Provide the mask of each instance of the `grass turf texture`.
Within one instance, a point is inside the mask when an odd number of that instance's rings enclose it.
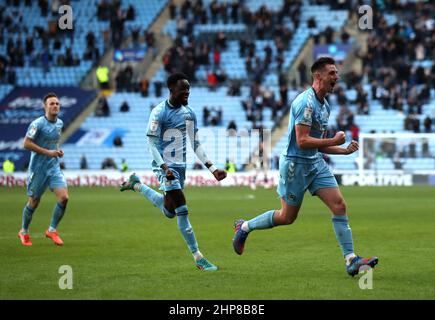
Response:
[[[115,188],[70,188],[70,201],[59,231],[66,245],[58,248],[42,235],[48,226],[55,201],[55,196],[48,191],[44,196],[31,224],[32,247],[22,247],[17,236],[21,221],[22,209],[27,199],[23,188],[0,188],[0,299],[429,299],[435,299],[435,231],[434,187],[343,187],[342,191],[346,199],[357,253],[365,256],[376,255],[381,259],[373,274],[373,290],[361,290],[358,285],[358,278],[351,278],[346,274],[341,251],[335,238],[329,212],[320,200],[307,194],[298,218],[295,224],[270,230],[256,231],[249,236],[243,256],[236,255],[232,249],[233,221],[238,218],[248,219],[280,205],[275,190],[240,188],[187,188],[186,193],[191,220],[201,250],[208,259],[220,267],[218,272],[204,272],[196,269],[187,247],[178,230],[176,220],[166,218],[138,193],[129,192],[121,193]],[[61,275],[58,271],[61,265],[70,265],[73,270],[73,290],[60,290],[58,284]]]

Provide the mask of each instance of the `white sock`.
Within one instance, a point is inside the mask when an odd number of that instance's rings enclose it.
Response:
[[[133,188],[134,188],[135,191],[140,192],[141,184],[142,183],[136,183]]]
[[[246,221],[244,222],[243,223],[241,227],[242,230],[246,232],[250,232],[249,225],[248,227],[248,222]]]
[[[50,226],[48,229],[49,232],[54,232],[57,230],[55,229]]]
[[[203,255],[202,254],[199,250],[193,253],[193,258],[194,256],[195,261],[197,261],[203,258]]]
[[[357,256],[353,253],[351,253],[345,256],[346,266],[350,265],[351,261]]]

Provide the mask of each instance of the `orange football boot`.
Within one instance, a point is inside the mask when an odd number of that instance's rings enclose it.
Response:
[[[63,245],[63,241],[62,240],[59,236],[57,231],[51,232],[49,232],[48,229],[45,233],[45,235],[47,238],[51,238],[54,243],[59,246],[61,246]]]
[[[28,234],[24,234],[21,230],[18,234],[19,239],[20,238],[22,245],[27,246],[32,246],[32,243],[30,239],[30,235]]]

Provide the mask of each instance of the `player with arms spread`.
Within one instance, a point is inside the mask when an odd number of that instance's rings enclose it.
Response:
[[[177,217],[178,227],[194,258],[197,267],[202,270],[214,271],[218,268],[208,261],[199,250],[193,229],[188,218],[188,209],[183,191],[186,167],[186,146],[189,140],[196,154],[218,181],[223,180],[226,176],[226,171],[217,169],[207,157],[197,137],[197,120],[194,110],[188,106],[188,99],[190,92],[190,85],[186,76],[181,73],[174,73],[167,78],[167,85],[170,91],[170,97],[158,105],[152,110],[149,121],[147,131],[148,142],[153,159],[152,167],[161,185],[160,189],[164,194],[155,191],[146,185],[141,183],[136,175],[132,174],[127,181],[122,184],[120,191],[130,190],[138,191],[148,199],[153,205],[161,210],[166,217],[171,218]]]
[[[302,203],[305,191],[308,189],[312,195],[317,195],[326,205],[332,213],[332,221],[335,234],[343,253],[348,274],[352,276],[358,274],[360,266],[367,265],[374,267],[378,262],[378,257],[364,258],[355,255],[352,234],[348,221],[346,204],[334,176],[323,159],[321,153],[347,155],[357,151],[359,147],[357,141],[352,141],[346,148],[340,147],[345,141],[345,134],[341,131],[336,133],[333,138],[324,138],[330,113],[330,108],[325,96],[332,92],[339,78],[337,68],[333,59],[328,57],[323,57],[315,61],[311,68],[313,79],[313,85],[296,97],[291,106],[289,126],[288,141],[286,148],[281,155],[279,164],[280,178],[277,191],[281,199],[281,209],[268,211],[248,221],[240,219],[235,222],[235,234],[233,240],[233,246],[236,253],[240,255],[243,253],[245,242],[249,233],[255,230],[267,229],[282,225],[292,224],[296,219]]]
[[[43,99],[45,115],[38,118],[31,123],[24,139],[24,147],[32,152],[28,171],[27,184],[27,194],[29,198],[28,202],[23,210],[22,223],[22,227],[18,235],[23,245],[28,246],[32,245],[29,233],[29,226],[34,212],[38,206],[41,198],[48,186],[56,194],[57,202],[54,208],[49,228],[45,233],[46,237],[51,239],[57,245],[63,245],[63,241],[59,236],[57,230],[57,226],[64,215],[68,200],[68,193],[66,180],[60,168],[59,157],[63,157],[64,153],[58,146],[63,126],[63,121],[58,116],[60,109],[60,103],[58,97],[53,93],[48,93]]]

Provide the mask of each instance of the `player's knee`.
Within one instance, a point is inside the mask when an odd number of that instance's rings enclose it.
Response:
[[[334,203],[333,208],[333,213],[337,215],[344,214],[346,214],[347,206],[346,207],[346,202],[341,198]]]
[[[291,216],[289,217],[285,217],[284,219],[284,223],[282,224],[286,225],[289,225],[294,223],[296,219],[296,217]]]
[[[287,212],[279,210],[275,213],[274,220],[275,225],[289,225],[294,223],[296,219],[297,216],[292,215],[287,213]]]
[[[67,194],[60,196],[59,198],[59,202],[64,208],[67,205],[68,201],[69,198]]]
[[[174,218],[176,215],[176,214],[175,210],[168,210],[164,205],[163,210],[163,212],[166,217],[170,219]]]
[[[30,198],[28,202],[28,206],[32,208],[34,211],[37,208],[40,202],[40,199],[38,198]]]

